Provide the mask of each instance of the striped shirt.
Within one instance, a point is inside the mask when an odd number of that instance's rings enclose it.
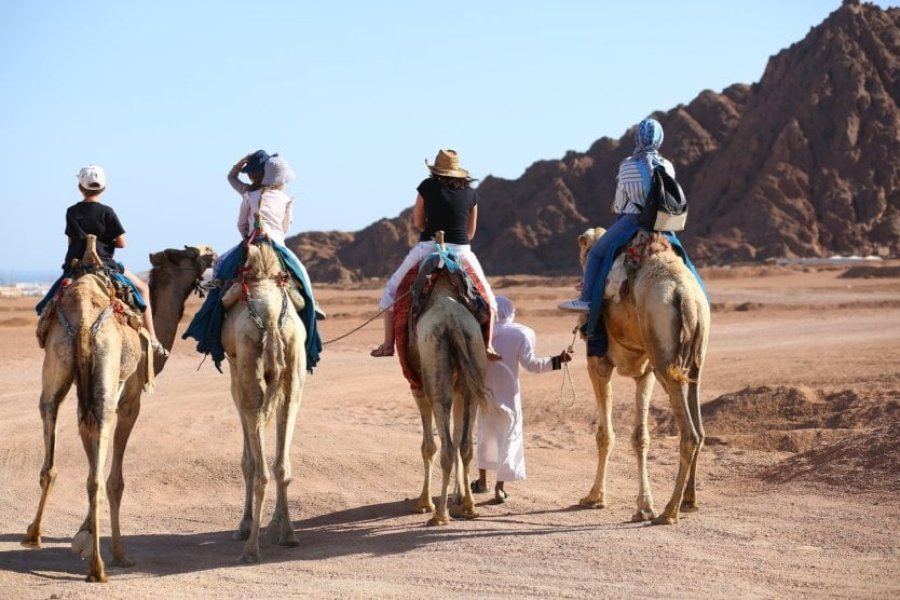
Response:
[[[617,177],[617,185],[613,207],[613,212],[617,214],[640,214],[643,205],[648,192],[645,188],[643,179],[636,160],[632,156],[622,160]],[[660,157],[658,161],[673,178],[675,177],[674,167],[667,159]]]

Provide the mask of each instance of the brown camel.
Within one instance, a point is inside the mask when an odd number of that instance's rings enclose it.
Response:
[[[267,530],[270,542],[285,546],[297,546],[298,541],[291,522],[287,498],[287,488],[292,479],[290,448],[306,374],[305,329],[299,315],[303,307],[303,298],[287,285],[290,279],[283,271],[277,255],[269,244],[249,245],[243,285],[234,285],[223,296],[222,302],[229,310],[223,326],[222,341],[230,366],[232,396],[239,413],[243,430],[242,468],[245,481],[245,499],[243,515],[234,538],[246,541],[240,561],[244,563],[259,563],[259,534],[262,509],[271,472],[265,458],[265,431],[274,414],[276,418],[276,443],[274,466],[276,482],[276,506]]]
[[[606,506],[605,482],[607,462],[615,441],[612,425],[612,391],[610,380],[614,368],[622,375],[634,378],[636,385],[636,416],[631,442],[638,459],[639,492],[633,522],[651,520],[655,524],[675,524],[680,510],[693,511],[698,509],[695,478],[698,458],[704,439],[699,396],[700,377],[708,340],[710,309],[705,295],[694,277],[662,235],[641,232],[633,241],[635,252],[642,258],[633,275],[625,276],[624,254],[618,258],[608,281],[617,282],[627,281],[627,293],[621,294],[619,285],[607,285],[603,306],[603,319],[610,340],[606,356],[588,356],[587,363],[599,410],[599,424],[597,434],[598,464],[594,483],[588,495],[580,501],[580,505],[601,508]],[[663,513],[656,516],[647,471],[647,455],[649,447],[648,416],[650,398],[656,378],[660,381],[668,396],[680,431],[679,464],[673,493]],[[605,230],[598,228],[588,230],[579,237],[582,267],[590,249]]]
[[[438,273],[430,296],[415,324],[410,319],[408,353],[410,365],[419,376],[423,389],[412,391],[422,419],[423,435],[421,450],[424,466],[423,490],[416,504],[417,512],[435,512],[428,525],[445,525],[449,524],[448,493],[451,471],[456,465],[456,485],[462,497],[457,499],[453,515],[468,518],[477,517],[468,481],[469,466],[473,455],[472,432],[478,407],[483,406],[488,392],[484,383],[486,353],[482,331],[476,319],[462,303],[446,270],[441,269]],[[441,441],[441,464],[443,476],[440,500],[436,511],[432,501],[430,485],[433,458],[436,451],[433,433],[433,421],[436,425]]]
[[[121,537],[119,516],[124,486],[122,463],[126,445],[139,413],[142,390],[153,380],[147,364],[148,356],[155,356],[153,372],[161,371],[167,359],[154,355],[147,342],[122,316],[121,302],[111,299],[108,280],[101,274],[86,274],[71,283],[54,308],[55,314],[46,331],[40,407],[44,430],[45,458],[40,475],[41,496],[36,516],[28,529],[22,545],[40,548],[44,509],[56,476],[55,453],[58,410],[73,382],[77,390],[79,431],[89,462],[87,486],[89,508],[87,516],[73,540],[72,549],[90,560],[87,582],[107,582],[107,577],[100,551],[99,509],[103,493],[101,485],[109,438],[115,422],[112,464],[106,487],[110,505],[113,565],[130,566],[135,563],[126,553]],[[157,335],[164,346],[171,347],[186,299],[216,256],[208,246],[166,250],[151,255],[150,289]],[[99,260],[93,252],[94,240],[90,239],[83,263],[99,265]]]

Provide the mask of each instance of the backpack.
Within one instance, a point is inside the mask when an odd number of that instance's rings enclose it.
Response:
[[[637,222],[651,231],[684,231],[687,215],[687,201],[681,187],[662,165],[656,164],[650,177],[649,190]]]

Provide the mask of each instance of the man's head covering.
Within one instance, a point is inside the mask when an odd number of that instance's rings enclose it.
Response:
[[[262,186],[269,186],[289,183],[295,179],[295,175],[290,166],[284,158],[274,155],[264,164],[264,172],[262,182]]]
[[[658,150],[662,143],[664,138],[664,134],[662,126],[658,121],[652,118],[646,118],[639,123],[635,132],[635,153],[654,152]]]
[[[515,316],[515,307],[511,300],[503,295],[496,296],[497,310],[495,321],[506,323],[513,321]]]

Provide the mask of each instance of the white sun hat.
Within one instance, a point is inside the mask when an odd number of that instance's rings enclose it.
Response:
[[[83,188],[91,190],[100,190],[106,188],[106,176],[105,171],[101,167],[94,165],[87,165],[80,170],[78,174],[79,183]]]
[[[295,179],[295,174],[285,159],[279,156],[273,156],[266,161],[264,168],[264,175],[262,181],[262,185],[266,186],[291,183],[290,182]]]

